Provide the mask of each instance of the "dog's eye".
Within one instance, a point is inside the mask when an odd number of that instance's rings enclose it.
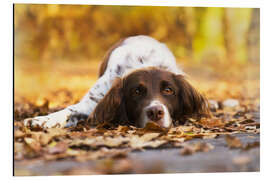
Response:
[[[139,96],[143,94],[144,90],[144,88],[140,86],[135,88],[134,88],[131,93],[133,97],[134,96]]]
[[[135,94],[139,95],[141,92],[142,91],[138,88],[137,87],[134,91]]]
[[[167,87],[163,89],[162,93],[165,95],[173,95],[174,93],[173,89],[169,87]]]

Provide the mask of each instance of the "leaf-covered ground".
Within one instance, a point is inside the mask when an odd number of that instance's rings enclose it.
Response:
[[[258,149],[260,145],[259,138],[260,129],[259,112],[259,66],[255,65],[233,68],[219,68],[208,66],[184,66],[187,73],[191,76],[190,81],[207,96],[211,105],[212,118],[197,121],[193,119],[188,120],[185,125],[172,128],[168,130],[160,128],[155,123],[149,123],[144,129],[138,129],[134,127],[120,126],[114,129],[106,129],[106,127],[90,128],[82,123],[76,128],[63,129],[31,130],[23,126],[22,120],[28,117],[47,114],[58,110],[69,104],[76,103],[96,80],[97,64],[91,64],[87,66],[85,62],[69,64],[70,63],[58,64],[44,64],[42,70],[39,65],[15,64],[15,96],[14,119],[14,149],[15,175],[51,175],[104,174],[127,173],[155,173],[178,172],[204,172],[227,171],[259,171],[259,154],[250,154],[254,149]],[[224,162],[229,161],[235,165],[228,169],[204,169],[199,165],[206,162],[205,157],[209,158],[207,162],[217,162],[215,168],[224,166]],[[189,165],[185,164],[188,160],[183,157],[195,157]],[[225,155],[233,157],[223,161],[219,159]],[[176,168],[181,166],[190,168],[180,170]],[[166,159],[172,159],[171,164],[165,163]],[[165,167],[170,166],[171,170]],[[39,67],[39,71],[34,67]],[[231,151],[231,154],[225,154]]]

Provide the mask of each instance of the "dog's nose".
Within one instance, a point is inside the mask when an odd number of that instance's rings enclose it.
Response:
[[[163,118],[164,114],[164,111],[162,106],[158,105],[150,107],[146,110],[147,117],[151,120],[153,121],[157,121]]]

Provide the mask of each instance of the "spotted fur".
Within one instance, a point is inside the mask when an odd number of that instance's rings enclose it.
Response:
[[[24,122],[26,126],[45,128],[50,128],[56,126],[62,127],[69,126],[74,126],[81,120],[85,119],[80,117],[88,117],[93,112],[97,105],[104,97],[111,88],[114,80],[118,78],[124,77],[133,72],[139,69],[142,69],[150,67],[159,67],[175,74],[184,74],[182,70],[177,66],[174,55],[171,52],[166,45],[150,37],[141,35],[131,37],[121,40],[112,47],[106,55],[100,67],[99,78],[97,81],[89,91],[81,100],[79,103],[69,106],[64,109],[46,116],[40,116],[26,119]]]

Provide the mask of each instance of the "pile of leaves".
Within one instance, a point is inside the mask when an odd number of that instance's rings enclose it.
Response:
[[[259,142],[245,145],[234,135],[239,133],[260,134],[259,109],[260,97],[259,88],[259,67],[251,66],[240,71],[236,68],[227,74],[223,67],[219,71],[216,67],[208,71],[206,67],[187,71],[197,80],[193,83],[200,91],[204,92],[210,103],[212,117],[199,120],[190,119],[183,125],[174,127],[170,129],[164,129],[151,122],[145,128],[139,129],[134,127],[120,126],[113,128],[102,126],[91,128],[84,124],[79,124],[76,128],[39,130],[29,129],[23,126],[23,120],[26,118],[44,115],[60,110],[68,105],[76,103],[96,81],[97,68],[90,68],[99,66],[87,62],[51,64],[47,62],[46,68],[34,67],[26,63],[16,64],[14,117],[14,147],[15,175],[36,175],[32,172],[22,172],[20,167],[35,167],[39,164],[67,161],[82,163],[95,162],[93,166],[88,164],[62,173],[65,174],[95,174],[118,173],[161,173],[163,168],[158,165],[153,169],[148,169],[143,165],[136,165],[130,158],[130,154],[137,151],[143,151],[149,149],[162,149],[175,148],[179,149],[178,156],[185,156],[200,152],[207,152],[215,149],[213,144],[207,143],[203,140],[225,136],[228,148],[246,150],[259,146]],[[236,165],[247,162],[247,158],[243,157],[235,160]],[[195,138],[200,139],[199,143],[193,143]],[[37,175],[43,170],[41,166]],[[136,167],[141,171],[135,171]]]
[[[195,144],[189,144],[185,142],[195,138],[200,138],[204,139],[215,138],[222,134],[227,134],[226,139],[229,148],[239,148],[246,149],[259,146],[256,144],[250,144],[245,147],[236,139],[228,134],[243,133],[258,134],[260,131],[260,125],[253,113],[258,111],[255,107],[242,104],[236,107],[217,107],[211,109],[213,117],[209,118],[204,118],[199,121],[190,118],[185,125],[175,127],[168,129],[162,128],[154,123],[148,123],[145,128],[138,128],[130,126],[119,126],[116,128],[109,128],[105,125],[94,128],[90,128],[84,124],[80,124],[76,127],[63,129],[55,128],[44,130],[32,130],[23,126],[23,119],[29,117],[46,114],[59,109],[48,109],[48,101],[41,106],[37,106],[28,103],[20,104],[15,104],[14,139],[14,158],[16,162],[27,161],[31,160],[54,161],[65,159],[69,159],[81,162],[92,160],[109,159],[119,159],[127,161],[128,153],[132,151],[140,151],[145,149],[164,148],[181,148],[179,155],[189,155],[198,152],[206,152],[215,148],[210,144],[203,143]],[[94,173],[119,173],[119,169],[113,171],[111,168],[101,169],[96,169]],[[125,166],[123,172],[130,168],[130,163],[124,162]]]

